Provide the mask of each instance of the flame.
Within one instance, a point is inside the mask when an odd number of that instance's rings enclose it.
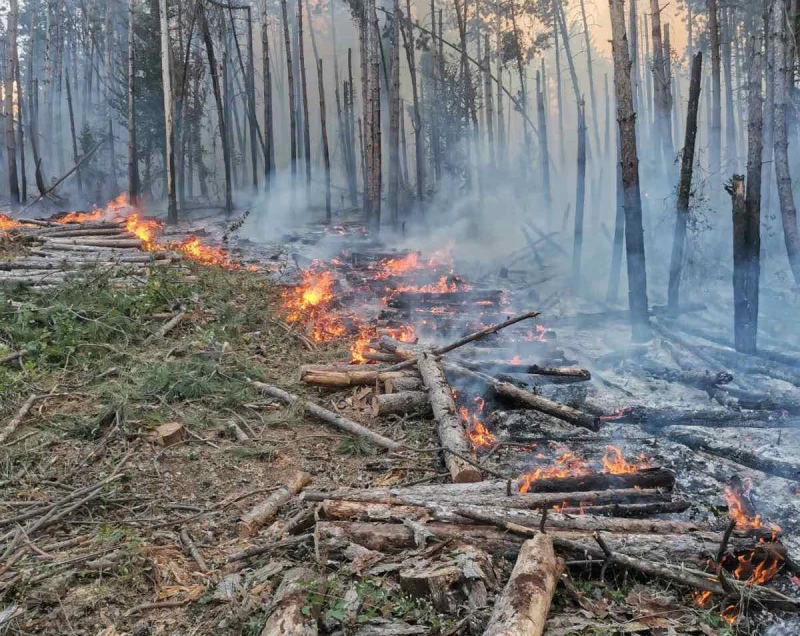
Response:
[[[516,365],[521,364],[521,360],[520,356],[516,355],[511,359],[510,363]]]
[[[622,407],[616,412],[611,414],[599,416],[601,421],[611,421],[625,417],[630,414],[634,411],[633,407]]]
[[[363,354],[368,344],[373,338],[373,333],[377,334],[372,329],[364,329],[360,331],[358,336],[350,351],[351,355],[351,362],[357,364],[365,364],[367,361]]]
[[[721,613],[720,615],[723,620],[730,625],[733,625],[736,621],[738,617],[738,609],[736,605],[728,605]]]
[[[533,483],[539,479],[589,475],[594,472],[584,459],[579,457],[571,452],[567,451],[562,453],[555,461],[555,465],[537,468],[521,476],[519,480],[519,493],[528,493]]]
[[[286,312],[286,321],[292,323],[306,321],[309,326],[311,339],[316,342],[328,341],[346,335],[347,331],[340,317],[329,311],[335,297],[333,290],[335,279],[333,273],[327,270],[320,271],[306,270],[301,273],[302,282],[286,293],[284,297],[284,308]]]
[[[624,458],[621,448],[608,445],[605,447],[606,451],[602,459],[602,464],[605,471],[612,474],[628,474],[637,472],[640,470],[650,468],[650,463],[641,455],[638,463],[630,463]]]
[[[468,291],[472,286],[459,280],[451,275],[443,275],[437,282],[421,286],[413,285],[401,285],[397,287],[395,291],[400,292],[442,293],[451,293],[459,291]]]
[[[146,251],[153,251],[162,248],[155,240],[157,233],[160,232],[163,226],[160,222],[150,219],[145,220],[141,219],[138,212],[133,212],[125,219],[125,227],[127,231],[133,234],[143,242],[143,249]]]
[[[693,592],[693,598],[696,604],[700,607],[706,607],[709,603],[712,596],[712,591]]]
[[[204,265],[219,265],[225,267],[231,267],[233,264],[228,257],[226,252],[222,248],[206,245],[197,236],[192,236],[172,247],[190,259]]]
[[[402,258],[385,260],[382,264],[382,272],[379,278],[385,278],[389,276],[395,276],[404,274],[415,270],[420,267],[419,256],[418,252],[413,252]]]
[[[545,342],[545,334],[551,330],[545,326],[537,324],[535,325],[533,330],[529,330],[525,335],[525,341],[534,341]]]
[[[6,232],[12,229],[15,229],[23,226],[23,223],[11,218],[4,214],[0,214],[0,232]]]
[[[62,217],[54,220],[59,224],[78,223],[80,224],[95,221],[99,221],[104,219],[107,211],[96,208],[90,212],[79,212],[73,211]]]
[[[474,400],[476,406],[473,412],[466,407],[459,407],[459,413],[462,419],[466,423],[467,429],[467,435],[474,447],[479,448],[485,448],[493,446],[496,442],[496,438],[486,427],[481,420],[481,417],[486,405],[485,400],[477,396]]]

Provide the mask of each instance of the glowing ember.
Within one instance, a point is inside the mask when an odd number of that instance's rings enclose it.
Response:
[[[521,364],[521,358],[517,355],[516,355],[511,359],[510,363],[513,364],[517,365]]]
[[[465,407],[459,408],[459,412],[462,419],[466,424],[467,428],[467,435],[474,447],[479,448],[485,448],[493,446],[496,442],[496,438],[485,426],[481,420],[481,417],[486,405],[484,400],[479,397],[475,397],[475,410],[471,411]]]
[[[389,276],[395,276],[404,274],[417,269],[420,265],[418,253],[413,252],[402,258],[394,259],[390,259],[382,263],[382,271],[378,278],[385,278]]]
[[[611,414],[599,416],[601,421],[612,421],[618,419],[624,418],[630,414],[634,411],[633,407],[623,407],[616,412]]]
[[[316,342],[328,341],[346,335],[347,331],[340,317],[330,312],[334,297],[333,287],[335,283],[334,275],[329,271],[306,270],[301,274],[303,282],[287,292],[284,297],[284,308],[286,312],[286,321],[292,323],[303,321],[307,324],[311,338]]]
[[[100,221],[104,219],[106,215],[106,211],[95,208],[92,212],[72,212],[62,217],[54,220],[59,224],[78,223],[80,224],[95,221]]]
[[[611,474],[627,474],[634,473],[640,470],[650,468],[649,462],[641,455],[638,463],[629,463],[624,457],[621,449],[611,445],[605,447],[606,452],[602,459],[602,464],[605,471]]]
[[[525,341],[538,341],[542,342],[545,341],[545,334],[551,330],[543,325],[535,325],[533,330],[529,330],[525,335]]]
[[[444,275],[435,283],[420,286],[412,285],[399,285],[395,291],[400,292],[444,293],[451,293],[459,291],[468,291],[472,286],[459,280],[450,275]]]
[[[369,342],[373,340],[373,334],[377,335],[372,329],[365,329],[360,331],[359,335],[355,342],[351,348],[351,362],[358,364],[363,364],[367,362],[367,360],[364,356],[365,349],[366,349]]]
[[[231,266],[232,264],[224,250],[218,247],[215,247],[204,244],[198,237],[193,236],[186,239],[180,243],[172,247],[185,256],[195,261],[204,265],[210,265]]]
[[[162,247],[154,241],[157,234],[162,228],[162,224],[155,220],[141,219],[138,212],[134,212],[129,215],[125,221],[125,227],[127,231],[133,234],[143,242],[143,248],[147,251],[153,251]]]

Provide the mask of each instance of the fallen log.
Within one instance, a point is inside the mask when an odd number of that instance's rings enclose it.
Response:
[[[141,240],[136,239],[64,239],[47,238],[45,241],[47,246],[57,246],[61,247],[66,246],[96,247],[115,248],[142,248],[143,244]]]
[[[720,428],[777,428],[784,427],[788,424],[775,418],[775,414],[768,411],[752,411],[744,412],[716,409],[675,409],[671,407],[646,407],[636,406],[623,409],[617,414],[602,416],[603,421],[613,421],[640,424],[647,428],[655,430],[674,425]]]
[[[459,306],[467,304],[496,305],[503,300],[503,290],[475,291],[433,292],[414,292],[406,291],[393,293],[387,302],[387,306],[393,308],[414,308],[422,306],[434,307],[447,306]]]
[[[423,384],[420,378],[409,376],[406,377],[390,378],[384,381],[384,388],[387,393],[392,393],[404,391],[418,391],[424,388]]]
[[[563,507],[559,510],[565,514],[572,514],[577,515],[588,514],[601,516],[622,517],[631,517],[648,516],[658,514],[682,513],[691,507],[691,503],[685,499],[665,502],[638,503],[624,504],[594,505],[575,507]]]
[[[102,254],[106,256],[112,257],[120,253],[115,251],[122,246],[97,246],[85,244],[77,244],[61,243],[52,241],[48,241],[42,245],[39,249],[49,252],[58,251],[93,253]],[[139,248],[142,246],[139,240],[139,245],[131,246]]]
[[[293,475],[290,481],[273,493],[264,501],[253,508],[243,516],[238,526],[238,532],[240,537],[244,538],[253,536],[266,523],[276,516],[281,506],[288,502],[291,498],[311,482],[311,475],[301,471]]]
[[[592,379],[590,371],[577,367],[565,367],[543,366],[532,363],[516,363],[499,360],[482,360],[478,361],[461,359],[455,359],[454,362],[458,365],[473,371],[482,372],[493,375],[499,373],[540,375],[570,378],[583,381]]]
[[[381,368],[358,367],[340,368],[342,367],[326,368],[310,365],[301,367],[300,379],[307,384],[330,387],[343,387],[361,385],[373,385],[374,383],[414,376],[408,371],[387,371]]]
[[[571,407],[555,402],[509,383],[500,381],[488,375],[463,368],[453,364],[446,364],[446,370],[477,380],[490,387],[497,396],[503,397],[538,411],[592,431],[599,431],[600,418]]]
[[[313,603],[309,606],[309,596],[313,594],[318,595],[321,590],[322,582],[317,574],[309,568],[298,567],[287,570],[272,602],[272,610],[260,634],[262,636],[314,636],[318,633],[316,613]]]
[[[540,636],[544,632],[546,620],[559,578],[564,567],[564,561],[555,555],[552,539],[547,535],[539,534],[523,543],[510,577],[501,595],[494,601],[494,609],[484,632],[484,636]]]
[[[451,505],[411,506],[368,503],[334,500],[322,501],[320,510],[324,519],[344,521],[372,521],[402,523],[406,519],[430,518],[435,521],[465,524],[471,524],[472,520],[459,514],[458,509],[471,511],[536,529],[542,526],[542,513],[526,510],[487,506]],[[709,524],[658,519],[633,519],[606,517],[585,514],[573,516],[559,512],[548,512],[545,518],[546,530],[578,530],[586,532],[603,531],[625,534],[680,534],[714,530]],[[761,536],[765,534],[742,531],[737,536]]]
[[[615,474],[603,472],[579,476],[573,476],[542,478],[528,480],[524,476],[520,478],[519,492],[543,493],[552,492],[596,491],[612,489],[633,488],[644,488],[672,490],[675,482],[675,476],[670,470],[660,468],[641,469],[631,473]]]
[[[800,397],[796,392],[786,391],[771,393],[758,393],[744,390],[733,387],[727,387],[712,392],[712,397],[722,405],[731,408],[750,410],[773,411],[784,411],[793,415],[800,415]]]
[[[633,556],[666,561],[679,561],[705,566],[708,559],[715,556],[722,538],[722,532],[698,532],[690,534],[607,534],[606,539],[612,550],[624,552]],[[539,531],[509,522],[504,522],[488,517],[483,521],[480,514],[462,509],[463,516],[472,515],[477,524],[458,524],[433,521],[424,524],[424,529],[436,540],[452,544],[467,543],[498,557],[517,553],[523,542],[522,536],[536,536]],[[329,552],[343,549],[353,543],[375,551],[392,554],[416,547],[413,529],[401,523],[381,523],[338,521],[319,521],[316,527],[317,540],[327,544]],[[750,552],[754,549],[759,557],[785,553],[780,543],[769,544],[757,543],[751,538],[731,539],[730,549]],[[595,544],[593,532],[562,529],[550,529],[546,533],[554,539],[568,541],[591,550]],[[524,535],[506,531],[510,527],[519,529]]]
[[[427,390],[427,396],[437,424],[436,429],[440,443],[445,450],[444,461],[454,483],[476,482],[482,479],[480,471],[460,457],[447,451],[451,450],[461,455],[470,456],[473,452],[454,401],[452,389],[448,383],[441,365],[432,354],[424,353],[417,360],[417,365]]]
[[[707,370],[701,371],[689,371],[672,369],[665,367],[656,367],[648,365],[625,365],[633,368],[634,372],[638,371],[649,377],[673,383],[679,383],[705,390],[709,390],[721,385],[726,385],[733,381],[733,375],[725,371],[720,371],[712,372]]]
[[[433,350],[434,355],[441,355],[449,352],[475,341],[497,332],[521,321],[537,317],[540,312],[532,311],[510,318],[504,322],[495,324],[473,333],[445,346]],[[402,362],[387,369],[393,371],[412,367],[415,363],[416,354]],[[386,350],[393,352],[390,348]],[[382,343],[385,339],[381,338]]]
[[[256,381],[250,381],[251,385],[263,395],[271,396],[287,404],[298,403],[311,414],[334,427],[347,433],[361,437],[380,447],[393,451],[403,448],[401,444],[372,431],[364,426],[308,401],[303,400],[297,396],[270,385]]]
[[[389,393],[373,396],[371,405],[372,409],[372,416],[377,417],[382,415],[399,414],[403,415],[413,411],[422,411],[426,410],[430,411],[430,405],[427,392],[423,391],[404,391],[396,393]]]
[[[36,400],[46,397],[46,395],[31,394],[22,405],[16,414],[0,432],[0,444],[3,444],[16,430],[30,410]]]
[[[367,490],[356,490],[340,492],[305,492],[303,498],[308,501],[339,500],[397,505],[405,505],[431,507],[443,505],[462,505],[495,506],[506,508],[531,509],[552,506],[555,502],[565,506],[587,504],[594,505],[651,501],[669,501],[669,496],[659,490],[637,488],[612,490],[563,493],[531,493],[506,495],[505,489],[472,494],[467,491],[450,491],[447,485],[441,485],[440,492],[403,492],[399,490],[387,493],[385,489],[376,488],[374,493]]]
[[[800,386],[800,369],[780,362],[759,359],[758,357],[719,347],[702,345],[696,348],[703,353],[717,359],[725,365],[738,369],[746,373],[764,375],[785,381],[796,386]]]

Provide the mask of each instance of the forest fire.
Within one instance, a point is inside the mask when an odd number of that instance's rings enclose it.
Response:
[[[641,455],[637,463],[631,463],[626,460],[623,455],[622,450],[618,447],[607,445],[605,453],[601,461],[605,472],[612,474],[631,474],[651,467],[649,461]]]
[[[331,311],[332,305],[335,297],[333,289],[336,280],[332,272],[328,270],[317,271],[311,270],[306,270],[301,273],[302,282],[285,293],[284,300],[285,319],[288,323],[307,322],[309,335],[316,342],[323,342],[344,336],[347,331],[339,316]]]
[[[63,224],[77,223],[80,224],[103,220],[106,216],[106,211],[96,208],[89,212],[82,212],[74,211],[54,220],[56,223]]]
[[[222,248],[205,245],[197,236],[192,236],[179,243],[170,245],[177,251],[194,261],[204,265],[216,265],[224,267],[230,267],[234,265],[230,260],[225,252]]]
[[[6,232],[13,229],[17,229],[24,226],[24,224],[4,214],[0,214],[0,232]]]
[[[132,212],[125,220],[125,227],[127,231],[133,234],[143,242],[143,248],[147,251],[153,251],[161,247],[155,240],[157,233],[160,232],[163,226],[160,222],[150,219],[141,219],[138,212]]]

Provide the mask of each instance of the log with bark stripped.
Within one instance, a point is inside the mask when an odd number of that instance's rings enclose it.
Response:
[[[396,414],[404,415],[413,411],[430,411],[430,405],[427,392],[423,391],[404,391],[396,393],[388,393],[373,396],[371,405],[372,407],[372,415],[375,417]]]
[[[285,504],[311,482],[311,475],[301,471],[293,475],[289,481],[274,492],[264,501],[253,508],[242,517],[238,527],[239,537],[250,537],[257,533],[262,526],[276,516],[281,506]]]
[[[274,597],[272,604],[272,611],[266,623],[261,632],[261,636],[316,636],[318,632],[317,622],[314,611],[309,611],[309,595],[315,588],[321,588],[321,581],[318,575],[308,568],[297,567],[287,571]]]

